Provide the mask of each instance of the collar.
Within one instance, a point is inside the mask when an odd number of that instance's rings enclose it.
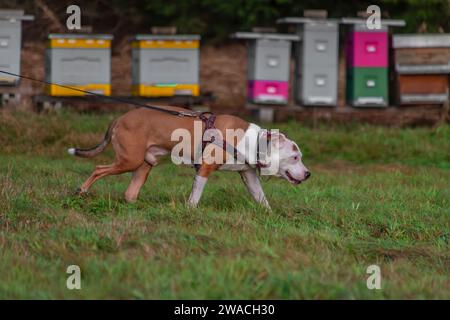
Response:
[[[257,167],[259,155],[258,157],[258,152],[259,146],[258,148],[260,134],[263,130],[257,124],[250,123],[250,124],[241,140],[238,143],[236,147],[237,152],[244,156],[245,162],[252,167]]]
[[[245,161],[251,167],[259,169],[264,168],[269,166],[264,163],[261,157],[263,154],[260,149],[260,142],[266,141],[266,139],[262,139],[261,136],[262,134],[267,132],[268,139],[270,139],[271,131],[266,129],[263,129],[256,124],[250,123],[250,124],[241,140],[239,141],[237,146],[235,150],[240,154],[244,155]]]
[[[270,140],[271,135],[271,131],[266,129],[260,129],[258,133],[257,141],[256,162],[256,168],[260,169],[263,168],[268,167],[268,165],[262,162],[261,161],[260,157],[262,152],[260,150],[261,134],[265,132],[267,132],[267,140]]]

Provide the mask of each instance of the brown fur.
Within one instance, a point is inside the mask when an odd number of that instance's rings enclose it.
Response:
[[[163,148],[170,151],[179,141],[171,141],[171,134],[175,129],[184,128],[190,131],[192,138],[194,129],[194,120],[200,121],[199,118],[175,116],[154,110],[139,108],[128,112],[117,119],[110,125],[103,141],[93,149],[75,149],[75,155],[87,157],[92,157],[104,150],[110,140],[115,153],[115,159],[112,164],[98,166],[87,180],[82,184],[80,191],[85,192],[99,179],[107,176],[129,172],[133,172],[132,180],[125,194],[126,201],[134,201],[137,197],[141,188],[145,182],[152,167],[144,158],[151,147]],[[229,115],[218,115],[215,122],[215,128],[221,132],[224,138],[226,129],[241,129],[245,131],[248,127],[249,123],[237,117]],[[203,177],[207,177],[221,166],[215,165],[201,164],[197,174]],[[190,111],[186,109],[174,107],[167,107],[167,109],[182,111]],[[237,141],[229,141],[231,145],[236,145]],[[199,146],[192,145],[192,151]]]

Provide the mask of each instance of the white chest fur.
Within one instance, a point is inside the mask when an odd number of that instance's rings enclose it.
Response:
[[[237,163],[225,164],[220,167],[219,170],[238,171],[242,171],[250,168],[251,167],[255,167],[257,160],[257,148],[259,133],[261,128],[255,124],[251,123],[247,129],[244,135],[237,145],[236,148],[239,154],[245,158],[246,163]]]

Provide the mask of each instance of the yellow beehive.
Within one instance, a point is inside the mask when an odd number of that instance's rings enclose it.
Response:
[[[50,82],[78,89],[106,95],[111,95],[111,35],[71,34],[51,34],[49,37],[48,46],[46,52],[46,80]],[[45,89],[46,94],[53,96],[79,96],[86,95],[86,93],[61,87],[56,85],[47,85]]]

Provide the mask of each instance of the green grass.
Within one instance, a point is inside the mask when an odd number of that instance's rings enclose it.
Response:
[[[1,113],[0,122],[0,298],[100,298],[279,299],[318,298],[327,299],[371,299],[450,298],[450,127],[405,129],[387,128],[353,124],[346,126],[320,125],[314,128],[294,122],[274,125],[298,142],[304,154],[304,162],[313,172],[311,179],[297,188],[274,178],[262,185],[274,211],[269,212],[253,204],[237,173],[218,173],[213,175],[207,185],[198,209],[188,209],[184,204],[189,194],[194,174],[192,169],[167,163],[153,169],[137,203],[128,205],[122,198],[131,175],[107,177],[95,184],[87,196],[75,196],[74,191],[91,172],[95,164],[111,162],[111,149],[94,159],[77,159],[65,154],[68,146],[89,146],[101,139],[108,124],[116,115],[96,115],[69,113],[58,115],[38,115]],[[82,273],[82,290],[66,289],[66,267],[73,264],[80,265]],[[372,264],[380,265],[382,275],[382,290],[368,290],[366,268]]]

